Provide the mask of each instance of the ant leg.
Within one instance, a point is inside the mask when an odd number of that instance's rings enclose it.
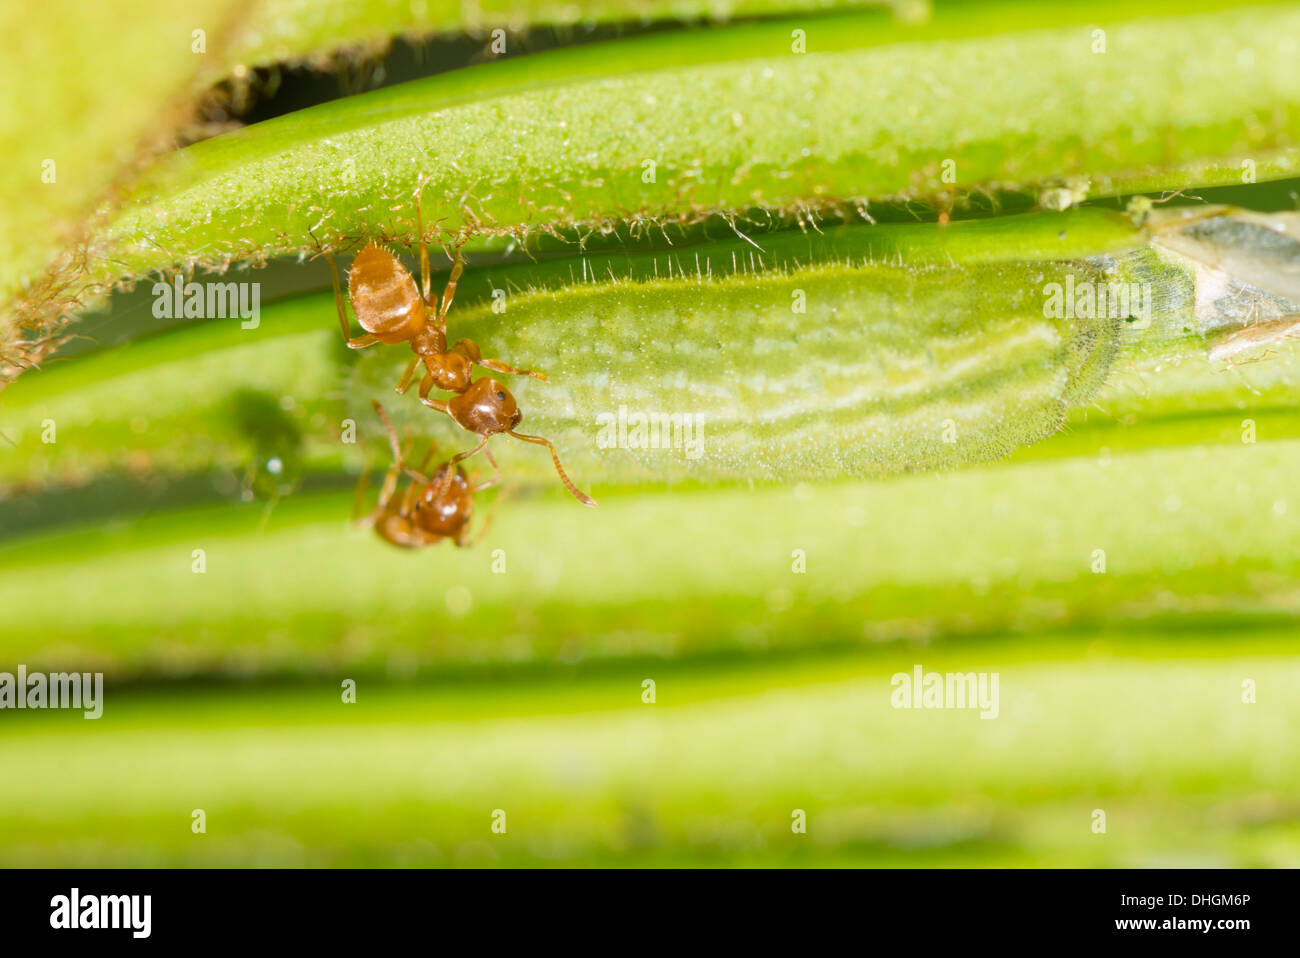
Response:
[[[446,316],[453,302],[458,282],[463,272],[464,265],[459,246],[457,246],[452,254],[453,266],[447,283],[444,289],[436,320],[436,324],[445,336],[446,324]]]
[[[403,471],[411,478],[427,486],[433,482],[427,474],[428,463],[432,460],[437,448],[437,441],[431,441],[430,446],[421,462],[418,470],[411,468],[408,466],[403,466]]]
[[[421,382],[418,393],[419,398],[423,401],[427,398],[435,383],[434,375],[430,372],[426,372]]]
[[[429,463],[435,454],[438,447],[436,440],[432,440],[423,460],[421,462],[419,469],[422,472],[426,472]]]
[[[415,482],[410,482],[404,494],[399,512],[399,515],[408,519],[413,512],[421,487]]]
[[[367,527],[372,526],[384,515],[396,489],[399,473],[399,467],[395,465],[387,472],[380,494],[379,500],[374,510],[363,519],[359,520],[360,524]],[[363,474],[354,503],[354,519],[357,514],[362,501],[364,489],[368,484],[368,470]]]
[[[440,499],[449,490],[456,472],[456,468],[458,463],[472,456],[484,448],[490,439],[490,435],[483,435],[476,446],[471,449],[458,453],[440,467],[445,472],[439,484],[437,495]]]
[[[438,488],[437,497],[443,496],[450,487],[454,471],[454,464],[467,455],[471,455],[485,444],[488,437],[484,437],[483,441],[468,454],[462,454],[445,464],[446,473]],[[423,404],[436,411],[451,415],[448,406],[448,402],[444,400],[431,399],[421,395],[420,400]]]
[[[490,447],[484,447],[484,454],[493,468],[494,474],[492,478],[481,482],[475,482],[471,483],[472,492],[476,492],[496,486],[501,481],[501,471],[499,466],[491,452]]]
[[[404,458],[396,432],[386,412],[378,400],[372,399],[372,406],[381,419],[385,427],[396,466],[401,466]]]
[[[539,436],[526,435],[507,430],[508,435],[523,441],[546,446],[550,452],[557,472],[562,482],[571,494],[582,503],[588,506],[595,507],[597,503],[580,490],[576,486],[570,479],[560,463],[556,449],[551,441]]]
[[[397,394],[404,394],[408,389],[416,371],[420,358],[417,354],[409,363],[396,389]]]
[[[416,215],[421,275],[421,282],[422,298],[426,306],[430,306],[431,288],[430,264],[422,220],[422,199],[423,189],[429,180],[422,175],[419,180],[415,197]]]
[[[330,268],[333,281],[335,302],[341,329],[345,342],[351,338],[349,325],[346,313],[337,266],[333,257],[327,255],[326,258]]]
[[[490,439],[490,435],[483,435],[476,446],[469,450],[463,451],[452,457],[446,464],[449,470],[460,462],[474,455],[484,448]]]
[[[436,443],[432,444],[422,463],[419,471],[413,469],[406,464],[407,452],[401,449],[393,426],[381,404],[376,400],[372,400],[372,405],[383,420],[395,460],[393,469],[402,471],[409,477],[427,485],[431,480],[423,473],[436,447]]]
[[[547,377],[544,373],[512,367],[499,360],[482,358],[479,348],[473,340],[466,338],[457,342],[450,351],[465,357],[473,364],[498,372],[529,376],[547,382]]]
[[[528,376],[543,381],[549,381],[545,373],[512,367],[498,360],[490,359],[480,359],[473,363],[487,369],[503,373]]]
[[[419,398],[423,404],[436,411],[445,413],[450,416],[447,400],[431,399],[423,396]]]
[[[378,502],[378,507],[381,511],[387,507],[396,491],[396,488],[399,477],[399,466],[396,465],[387,472]]]

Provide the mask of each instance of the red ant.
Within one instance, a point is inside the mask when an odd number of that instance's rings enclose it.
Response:
[[[431,445],[418,471],[409,467],[393,426],[381,404],[373,399],[372,404],[385,426],[395,462],[386,475],[377,506],[363,522],[374,527],[377,534],[386,541],[399,547],[417,548],[436,544],[448,538],[461,547],[474,544],[485,534],[490,524],[490,515],[473,541],[469,537],[469,525],[473,515],[475,493],[498,484],[499,476],[483,481],[472,481],[461,467],[448,462],[438,466],[431,478],[423,473],[437,446]],[[412,481],[399,499],[394,499],[402,472]],[[364,494],[365,480],[364,475],[358,490],[358,507]]]
[[[422,286],[418,290],[411,274],[391,252],[371,242],[355,258],[348,275],[349,297],[355,316],[367,334],[352,339],[336,266],[330,257],[339,322],[347,345],[355,350],[379,343],[394,345],[407,342],[415,354],[396,388],[400,394],[407,390],[421,361],[426,368],[418,393],[421,403],[446,414],[463,428],[481,437],[477,446],[448,460],[450,467],[484,449],[490,437],[501,433],[548,448],[560,479],[572,495],[585,505],[595,506],[596,502],[576,487],[564,471],[553,443],[546,438],[514,432],[523,417],[512,394],[498,381],[490,377],[470,382],[473,365],[498,372],[530,376],[545,381],[544,373],[511,367],[498,360],[482,358],[478,345],[466,337],[447,350],[446,320],[464,264],[458,247],[454,253],[452,271],[438,306],[432,296],[429,260],[417,194],[416,209]],[[449,400],[431,399],[427,396],[434,387],[458,394]]]

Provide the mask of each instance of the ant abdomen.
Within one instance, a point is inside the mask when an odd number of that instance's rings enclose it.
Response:
[[[393,345],[410,341],[425,328],[427,321],[425,305],[413,277],[393,254],[371,242],[356,256],[348,275],[348,292],[353,311],[360,325],[382,343]]]

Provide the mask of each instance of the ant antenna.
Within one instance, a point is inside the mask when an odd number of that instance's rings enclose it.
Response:
[[[562,482],[568,490],[578,501],[587,506],[597,507],[596,501],[578,489],[569,477],[562,466],[555,448],[551,441],[542,437],[517,433],[508,429],[506,433],[517,439],[527,442],[546,446],[550,452],[557,472]]]

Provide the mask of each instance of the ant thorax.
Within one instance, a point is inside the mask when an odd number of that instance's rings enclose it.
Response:
[[[472,364],[463,356],[454,352],[425,357],[425,364],[428,371],[432,376],[434,386],[441,390],[462,393],[469,388],[472,372]]]

